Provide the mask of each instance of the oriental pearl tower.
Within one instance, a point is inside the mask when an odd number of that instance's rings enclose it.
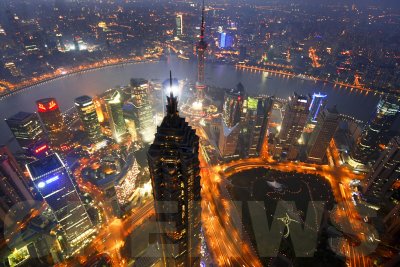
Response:
[[[205,53],[207,49],[208,45],[204,38],[205,25],[204,14],[205,9],[204,4],[204,0],[203,0],[202,7],[202,15],[201,28],[200,39],[196,46],[197,50],[198,62],[198,75],[196,85],[196,87],[199,101],[204,99],[204,91],[205,87],[206,87],[204,82],[205,62]]]

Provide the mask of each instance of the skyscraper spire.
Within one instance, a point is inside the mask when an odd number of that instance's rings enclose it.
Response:
[[[172,72],[170,69],[170,80],[169,78],[170,86],[170,94],[169,98],[167,95],[167,114],[171,116],[176,115],[178,115],[178,111],[177,106],[178,104],[177,97],[173,95],[173,83],[172,76]]]
[[[204,4],[204,0],[202,2],[202,17],[201,28],[201,32],[200,37],[202,41],[204,38],[205,25],[204,16],[205,7]]]
[[[170,69],[170,88],[171,90],[173,85],[172,82],[172,72]],[[171,96],[172,94],[172,89],[170,92]]]

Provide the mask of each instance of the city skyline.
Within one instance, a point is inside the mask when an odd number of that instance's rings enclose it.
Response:
[[[304,1],[161,1],[56,1],[0,0],[0,155],[0,266],[168,267],[205,266],[345,266],[354,267],[397,266],[400,262],[400,175],[400,138],[399,5],[391,1]]]

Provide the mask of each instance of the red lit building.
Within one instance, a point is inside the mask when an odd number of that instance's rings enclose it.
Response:
[[[47,98],[36,101],[38,114],[40,118],[49,137],[50,142],[51,146],[55,149],[59,149],[66,146],[70,140],[70,133],[65,125],[63,117],[59,108],[58,104],[54,98]]]

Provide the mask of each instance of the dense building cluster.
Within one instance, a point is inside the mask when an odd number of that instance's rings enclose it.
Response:
[[[270,5],[257,1],[253,3],[240,3],[235,1],[225,4],[209,2],[202,8],[208,24],[201,23],[200,42],[198,38],[199,11],[202,7],[200,2],[177,2],[127,1],[123,3],[87,1],[83,2],[69,1],[43,1],[38,4],[31,1],[7,1],[2,2],[0,10],[0,47],[3,55],[0,62],[0,79],[15,84],[50,74],[58,75],[79,70],[96,62],[110,61],[114,63],[123,58],[129,58],[133,60],[162,59],[161,50],[172,47],[183,59],[196,58],[202,62],[209,61],[234,64],[241,63],[266,66],[275,70],[290,70],[296,74],[309,75],[332,81],[381,90],[394,90],[399,87],[397,45],[399,21],[396,16],[396,9],[367,3],[352,6],[343,1],[333,4],[325,3],[321,6],[312,4],[283,2]],[[199,87],[203,86],[204,78],[203,70],[199,68],[198,77]],[[2,84],[2,92],[6,93],[10,84]],[[209,33],[208,41],[203,40],[205,30]]]
[[[73,96],[73,108],[63,112],[60,106],[62,100],[47,96],[35,102],[36,113],[21,111],[4,119],[6,124],[17,144],[12,150],[6,145],[0,145],[0,266],[167,266],[253,266],[310,263],[309,256],[318,262],[356,266],[362,261],[367,266],[378,265],[397,266],[399,262],[400,210],[400,140],[398,126],[400,110],[397,39],[399,22],[395,9],[372,5],[322,4],[276,3],[244,2],[214,3],[131,1],[40,1],[6,1],[0,2],[0,94],[9,94],[18,89],[70,73],[130,61],[161,60],[175,52],[179,60],[196,59],[197,67],[194,80],[171,78],[165,81],[132,78],[128,85],[111,88],[98,95]],[[324,91],[305,95],[294,92],[286,100],[273,95],[252,94],[241,82],[228,88],[217,88],[207,82],[206,62],[234,64],[238,67],[264,69],[285,76],[337,84],[379,94],[379,100],[370,117],[365,123],[340,112]],[[272,234],[282,245],[273,249],[276,256],[264,256],[255,241],[261,233],[248,228],[252,219],[257,222],[267,214],[272,221],[271,229],[280,229]],[[296,232],[289,229],[289,223],[296,223],[298,232],[313,233],[316,250],[310,249],[299,259],[293,249]],[[241,218],[243,209],[250,214],[252,204],[268,203],[254,218]],[[308,220],[310,210],[315,214],[321,210],[321,220]],[[269,248],[272,237],[261,236],[262,244]],[[355,248],[375,248],[367,252]],[[255,202],[238,204],[237,200]]]

